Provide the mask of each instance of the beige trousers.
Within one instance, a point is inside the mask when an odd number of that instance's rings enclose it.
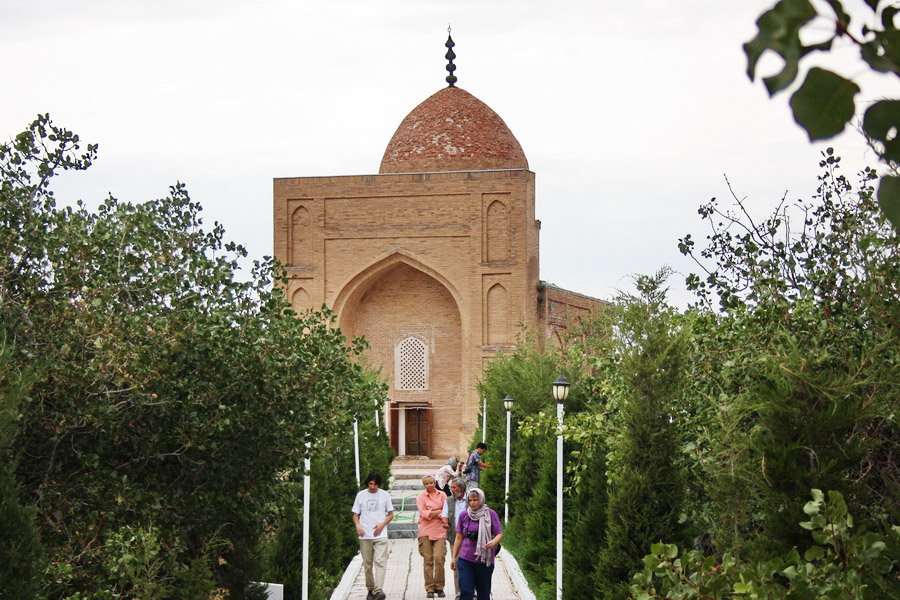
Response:
[[[361,553],[364,565],[366,585],[368,591],[373,592],[383,591],[387,557],[388,559],[388,539],[363,540],[359,540],[360,544]]]
[[[446,550],[446,539],[435,540],[431,540],[426,536],[418,538],[418,544],[419,552],[424,560],[424,570],[425,588],[426,592],[432,592],[443,591],[445,583],[444,569]]]

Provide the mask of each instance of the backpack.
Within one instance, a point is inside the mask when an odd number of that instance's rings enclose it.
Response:
[[[463,472],[464,475],[468,475],[472,471],[473,465],[472,457],[471,452],[470,454]]]

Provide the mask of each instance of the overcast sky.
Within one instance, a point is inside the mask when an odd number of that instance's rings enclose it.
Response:
[[[496,110],[517,137],[537,178],[536,213],[541,222],[541,278],[565,288],[605,299],[629,287],[628,275],[653,272],[666,263],[681,273],[671,281],[674,301],[684,303],[683,276],[694,268],[676,249],[683,234],[706,235],[696,208],[711,197],[728,195],[725,179],[760,212],[784,195],[807,198],[815,191],[820,151],[831,144],[844,156],[847,175],[874,161],[856,132],[813,146],[793,122],[785,93],[770,101],[761,84],[748,81],[741,44],[756,35],[755,20],[775,0],[522,0],[266,0],[246,1],[218,0],[0,0],[0,52],[4,92],[0,96],[0,137],[9,140],[41,112],[100,147],[99,161],[86,173],[64,177],[56,189],[60,201],[84,200],[92,207],[108,195],[136,202],[162,197],[176,180],[186,183],[193,199],[202,203],[207,224],[217,221],[256,258],[272,254],[272,178],[377,173],[384,149],[405,114],[445,85],[444,56],[448,22],[456,44],[458,85]],[[864,102],[887,94],[890,85],[855,62],[855,49],[838,50],[843,74],[862,82]],[[762,65],[771,72],[779,63],[772,58]]]

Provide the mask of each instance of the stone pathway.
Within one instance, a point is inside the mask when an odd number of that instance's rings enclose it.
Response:
[[[390,543],[384,588],[387,600],[426,600],[423,559],[419,554],[414,531],[418,515],[415,509],[414,496],[422,490],[420,478],[424,473],[434,473],[444,461],[411,457],[397,457],[392,464],[392,478],[390,493],[395,500],[395,520],[389,527]],[[492,581],[492,600],[534,600],[534,595],[530,591],[515,559],[505,549],[498,554]],[[367,592],[361,558],[358,554],[348,567],[339,586],[331,596],[331,600],[365,600]],[[452,600],[456,595],[453,572],[450,568],[450,550],[449,545],[445,562],[445,596]],[[400,499],[413,496],[413,500],[407,499],[407,510],[399,511]]]
[[[387,600],[426,600],[422,557],[418,553],[416,539],[391,539],[384,588]],[[534,600],[534,595],[529,591],[516,561],[508,552],[503,549],[497,557],[492,583],[492,592],[491,596],[493,600]],[[344,579],[331,597],[331,600],[365,600],[367,593],[361,558],[357,555],[345,573]],[[448,553],[445,563],[445,591],[447,598],[452,600],[456,595],[453,576]]]

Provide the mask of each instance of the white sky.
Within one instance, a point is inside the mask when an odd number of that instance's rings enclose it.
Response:
[[[687,233],[705,236],[696,208],[712,196],[727,197],[724,176],[761,211],[783,195],[808,198],[815,189],[820,150],[833,144],[843,156],[848,176],[873,160],[856,132],[813,146],[793,122],[785,92],[770,101],[762,85],[748,81],[741,44],[756,35],[755,19],[775,0],[520,0],[258,0],[253,2],[230,0],[0,0],[0,56],[4,91],[0,96],[0,139],[11,139],[40,112],[101,147],[98,162],[86,173],[64,177],[56,188],[59,201],[82,199],[94,206],[110,192],[117,198],[137,202],[162,197],[176,180],[186,183],[193,199],[203,204],[205,223],[223,222],[230,238],[244,244],[255,259],[272,253],[272,178],[376,173],[386,145],[406,113],[444,85],[447,24],[453,24],[458,84],[497,111],[516,135],[537,177],[537,218],[541,220],[541,278],[565,288],[605,299],[629,287],[628,274],[653,272],[666,263],[685,275],[694,266],[677,252],[677,239]],[[848,65],[840,71],[862,83],[864,102],[890,93],[889,83],[853,61],[857,51],[846,47],[837,56]],[[674,301],[687,301],[680,275],[671,280]],[[847,7],[863,6],[862,0],[846,0]]]

